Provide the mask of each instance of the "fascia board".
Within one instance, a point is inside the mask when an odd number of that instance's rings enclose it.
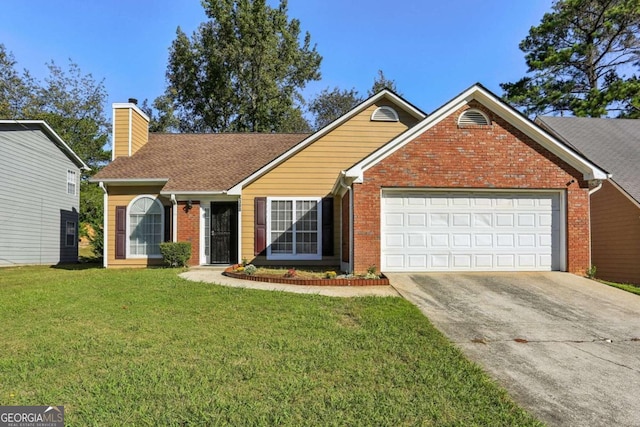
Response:
[[[117,184],[125,186],[145,185],[154,184],[163,184],[168,182],[169,178],[153,178],[147,179],[143,178],[135,179],[131,179],[113,178],[115,179],[101,178],[96,179],[90,177],[89,182],[103,183],[106,184]]]

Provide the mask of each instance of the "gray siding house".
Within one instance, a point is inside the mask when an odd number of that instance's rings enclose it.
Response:
[[[81,170],[89,170],[87,166],[53,130],[44,121],[12,120],[0,120],[0,267],[17,265],[36,264],[52,265],[61,263],[76,262],[78,258],[78,222],[80,179]]]

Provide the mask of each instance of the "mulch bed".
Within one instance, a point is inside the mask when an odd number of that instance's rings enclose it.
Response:
[[[382,286],[389,285],[389,281],[386,277],[382,276],[378,279],[367,279],[359,277],[350,278],[318,279],[309,279],[291,278],[255,275],[248,275],[241,272],[235,272],[236,265],[228,268],[222,273],[226,276],[238,279],[245,280],[269,283],[276,283],[296,285],[317,286]]]

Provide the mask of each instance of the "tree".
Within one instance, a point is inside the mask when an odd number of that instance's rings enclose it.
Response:
[[[402,94],[397,90],[395,81],[386,78],[382,70],[378,70],[378,75],[374,78],[374,82],[372,87],[368,92],[368,96],[372,96],[384,89],[388,89],[401,96]]]
[[[147,98],[141,103],[141,109],[150,117],[149,128],[149,132],[168,132],[170,133],[179,131],[180,122],[175,115],[173,105],[170,97],[166,95],[162,95],[155,99],[152,105],[149,105]]]
[[[259,132],[292,131],[309,125],[301,122],[300,105],[301,101],[300,90],[310,81],[319,79],[321,57],[311,45],[310,33],[305,33],[304,40],[300,43],[300,21],[287,17],[287,1],[281,0],[277,8],[268,7],[265,0],[203,0],[203,5],[209,21],[202,23],[190,38],[179,28],[171,46],[167,71],[168,86],[166,94],[171,100],[182,131],[196,132],[217,131]]]
[[[317,130],[325,126],[349,111],[365,100],[354,88],[347,90],[342,90],[337,87],[331,90],[325,89],[309,103],[308,111],[314,116],[314,129]],[[374,80],[372,87],[368,91],[368,98],[385,89],[389,89],[398,94],[395,82],[386,78],[382,70],[378,70],[378,73]]]
[[[516,82],[501,84],[505,100],[522,109],[526,115],[547,114],[569,114],[594,117],[616,114],[626,116],[638,116],[640,85],[635,73],[628,77],[624,74],[638,69],[640,55],[640,0],[556,0],[552,7],[552,11],[544,15],[539,25],[531,28],[528,35],[519,45],[525,56],[529,74]]]
[[[27,71],[21,76],[15,68],[16,62],[12,53],[7,51],[4,45],[0,43],[0,118],[15,118],[20,115],[16,112],[22,112],[29,101],[32,90],[33,80]]]
[[[52,61],[47,64],[49,76],[44,79],[44,83],[36,85],[31,94],[29,101],[20,114],[25,118],[45,120],[86,164],[93,169],[101,168],[110,158],[110,153],[104,149],[108,142],[109,122],[105,115],[104,106],[107,96],[103,82],[96,82],[90,74],[83,74],[78,65],[70,61],[66,71]]]
[[[356,90],[353,88],[349,90],[340,90],[337,86],[333,90],[325,89],[314,99],[310,103],[308,109],[314,116],[314,129],[317,130],[322,128],[344,114],[363,101],[363,100]]]

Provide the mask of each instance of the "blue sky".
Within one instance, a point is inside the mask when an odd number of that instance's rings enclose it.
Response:
[[[523,54],[517,45],[551,8],[552,0],[458,0],[454,1],[394,0],[289,0],[289,17],[300,19],[303,31],[308,31],[323,59],[321,67],[322,81],[310,83],[304,91],[307,100],[327,87],[354,88],[363,94],[370,88],[379,69],[396,82],[397,87],[407,100],[426,112],[432,111],[477,81],[500,95],[499,83],[518,80],[526,71]],[[52,60],[65,67],[71,59],[98,81],[103,79],[108,93],[108,106],[114,102],[125,102],[130,97],[152,100],[164,91],[168,49],[179,25],[189,35],[207,18],[198,0],[3,0],[0,42],[14,54],[19,69],[28,69],[35,77],[42,78],[48,73],[44,63]],[[268,0],[274,7],[278,1]]]

